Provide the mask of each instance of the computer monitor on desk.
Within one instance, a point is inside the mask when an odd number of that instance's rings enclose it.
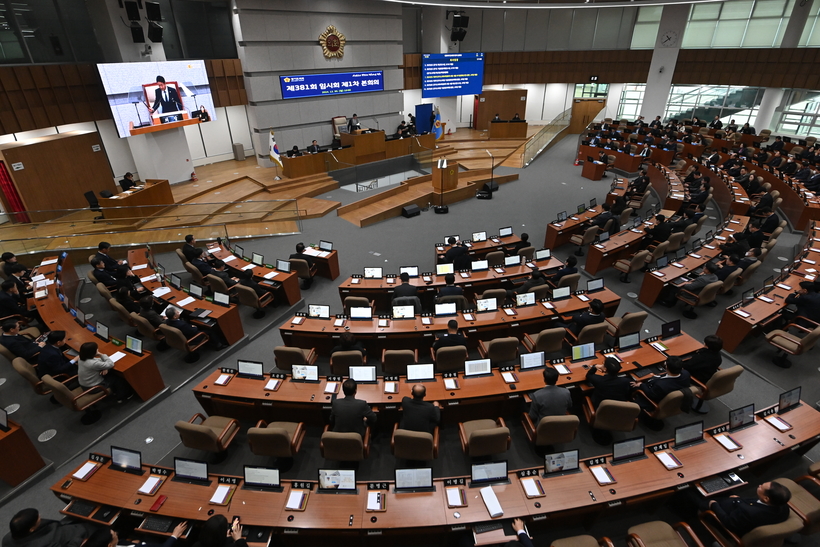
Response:
[[[454,267],[453,263],[448,263],[444,264],[436,264],[436,275],[440,275],[453,274],[454,272]]]
[[[568,298],[571,296],[571,288],[568,286],[564,287],[560,287],[553,289],[552,294],[552,301],[556,301]]]
[[[678,336],[681,334],[681,323],[679,319],[678,319],[662,324],[661,330],[662,332],[661,338],[664,340]]]
[[[414,278],[419,276],[419,266],[403,266],[399,269],[400,273],[407,273],[409,277]]]
[[[470,377],[474,377],[487,376],[492,374],[491,365],[491,359],[480,359],[478,360],[469,360],[465,362],[465,378]]]
[[[545,455],[544,478],[576,473],[581,471],[579,463],[579,450],[578,449],[549,454]]]
[[[543,352],[530,353],[526,354],[524,353],[520,354],[520,363],[519,367],[521,371],[541,368],[545,367],[545,353]]]
[[[131,336],[132,335],[126,335],[126,350],[138,356],[142,356],[142,340]]]
[[[372,308],[368,306],[363,307],[350,307],[350,318],[353,320],[372,320]]]
[[[624,335],[619,337],[617,345],[619,351],[625,351],[633,349],[640,347],[640,332]]]
[[[380,267],[364,267],[364,278],[369,279],[381,279],[383,276],[383,269]]]
[[[801,406],[800,400],[801,394],[801,387],[798,387],[783,393],[779,396],[778,410],[778,414],[783,414],[796,408]]]
[[[505,257],[504,262],[504,266],[507,267],[517,266],[521,265],[521,256],[517,255],[512,255],[514,256],[509,256]]]
[[[474,463],[471,467],[471,478],[470,487],[482,487],[497,484],[509,484],[508,469],[507,471],[508,461],[502,461],[483,463]]]
[[[333,250],[333,243],[328,241],[320,240],[319,245],[319,249],[323,251],[330,252]]]
[[[230,306],[230,295],[216,291],[214,293],[214,303],[224,306]]]
[[[96,324],[96,336],[104,341],[109,342],[109,330],[108,326],[97,321]]]
[[[237,361],[237,371],[238,369],[237,377],[243,378],[260,380],[264,379],[264,362],[239,359]]]
[[[505,237],[513,235],[513,230],[512,226],[509,226],[505,227],[499,228],[499,237]]]
[[[205,486],[209,486],[211,482],[208,477],[208,463],[203,461],[193,460],[176,457],[174,459],[174,474],[173,481]]]
[[[349,366],[349,377],[359,383],[377,383],[376,366]]]
[[[392,308],[392,317],[394,320],[409,319],[414,319],[415,310],[413,305],[394,305]]]
[[[189,294],[199,299],[203,298],[204,294],[204,289],[202,286],[192,282],[189,286]]]
[[[347,469],[318,469],[318,493],[357,493],[355,470]]]
[[[279,469],[273,468],[244,465],[244,479],[242,489],[260,491],[281,492],[283,489],[280,484],[280,480]]]
[[[571,350],[572,362],[576,362],[585,361],[594,358],[595,354],[595,343],[589,343],[580,345],[572,346]]]
[[[259,266],[263,266],[264,264],[264,256],[258,253],[253,252],[251,262],[255,265]]]
[[[536,261],[545,260],[547,260],[551,258],[551,250],[549,249],[540,249],[535,252],[535,256],[534,257]]]
[[[142,469],[141,454],[140,452],[111,445],[111,462],[108,468],[115,470],[137,475],[143,475],[146,471]]]
[[[407,365],[406,379],[408,383],[413,382],[435,381],[435,375],[434,364],[414,364],[412,365]]]
[[[693,423],[675,428],[675,444],[674,449],[676,450],[704,442],[703,437],[703,421]]]
[[[329,305],[322,305],[308,304],[308,316],[312,318],[329,319]]]
[[[471,270],[474,272],[481,271],[485,271],[489,269],[489,265],[488,260],[479,260],[471,262]]]
[[[433,483],[433,470],[428,466],[423,468],[419,468],[395,469],[395,485],[394,494],[407,493],[430,492],[435,491],[435,487]]]
[[[276,261],[276,270],[280,272],[286,273],[290,273],[291,269],[290,261],[278,259]]]
[[[615,465],[646,458],[645,451],[645,438],[642,436],[613,443],[613,453],[611,463]]]
[[[476,302],[476,308],[477,312],[485,312],[498,311],[497,302],[496,298],[488,298],[486,299],[478,299]]]
[[[755,417],[755,407],[754,403],[752,403],[743,407],[730,411],[729,416],[729,427],[730,431],[736,431],[756,424]]]
[[[448,316],[452,316],[457,314],[457,308],[455,302],[450,302],[446,303],[435,303],[434,313],[436,317]]]
[[[516,307],[524,307],[528,306],[535,305],[536,302],[535,293],[531,292],[527,292],[529,293],[516,294]]]

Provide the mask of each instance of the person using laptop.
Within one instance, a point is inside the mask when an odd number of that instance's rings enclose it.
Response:
[[[402,416],[399,428],[401,429],[420,432],[424,432],[432,434],[440,421],[440,413],[441,405],[436,401],[432,402],[423,401],[426,394],[426,387],[421,384],[415,384],[412,389],[412,398],[405,396],[402,401]]]
[[[357,392],[357,384],[355,380],[349,378],[342,383],[344,398],[335,398],[331,405],[330,425],[334,432],[355,432],[364,437],[366,427],[375,425],[378,417],[366,401],[354,398]]]
[[[577,336],[584,327],[601,323],[605,321],[604,309],[604,305],[601,300],[596,298],[589,302],[588,310],[572,316],[570,323],[564,326]]]
[[[307,264],[309,270],[312,270],[314,266],[314,262],[313,257],[305,254],[304,255],[305,247],[304,243],[300,242],[296,244],[295,251],[297,251],[289,256],[289,260],[295,259],[304,260]],[[304,280],[302,285],[302,289],[309,289],[312,284],[313,280],[313,276],[311,276],[310,279]]]
[[[339,344],[333,347],[331,351],[331,355],[336,352],[343,351],[358,351],[362,354],[363,358],[366,358],[367,353],[364,347],[351,332],[347,331],[342,333],[340,337]]]
[[[559,269],[554,275],[546,277],[546,280],[555,287],[557,287],[564,276],[574,274],[578,272],[576,267],[577,263],[577,259],[573,254],[567,258],[564,268]]]
[[[723,497],[709,500],[705,508],[713,511],[718,520],[730,531],[739,537],[743,536],[758,527],[781,523],[788,519],[790,512],[788,503],[791,497],[791,492],[787,487],[775,481],[770,481],[757,486],[756,498],[742,498],[735,496]]]
[[[719,368],[722,361],[721,351],[723,347],[723,341],[718,335],[707,335],[704,340],[705,347],[698,350],[693,353],[687,358],[683,360],[683,368],[689,373],[692,378],[704,384],[706,384],[712,376]]]
[[[585,381],[594,387],[591,399],[595,409],[604,400],[629,401],[631,393],[631,383],[629,378],[618,376],[621,370],[621,366],[618,360],[612,357],[606,357],[602,365],[591,366],[587,372]],[[599,372],[605,373],[602,376],[598,375]]]
[[[409,283],[410,278],[408,272],[402,272],[399,277],[402,283],[395,288],[394,291],[393,299],[405,297],[419,297],[418,288]]]
[[[438,338],[433,344],[433,349],[437,350],[442,347],[461,346],[467,346],[467,338],[458,332],[458,322],[452,319],[448,321],[448,332]]]
[[[87,390],[95,386],[101,385],[113,394],[118,403],[122,403],[127,399],[131,399],[134,395],[134,391],[123,378],[112,372],[115,364],[108,355],[99,352],[97,342],[86,342],[81,345],[79,353],[78,370],[78,380],[83,390]]]
[[[674,391],[690,388],[690,375],[688,371],[683,369],[683,363],[681,358],[677,356],[668,356],[665,362],[666,374],[653,377],[645,381],[638,383],[633,381],[631,384],[634,391],[641,391],[647,398],[658,404],[665,396]],[[635,401],[643,410],[648,412],[652,410],[652,405],[646,401],[644,397],[636,397]]]
[[[53,377],[62,374],[72,377],[78,375],[78,367],[75,360],[71,360],[63,354],[66,334],[65,331],[60,330],[50,331],[46,338],[45,344],[40,351],[37,360],[37,373],[40,378],[47,374]]]
[[[568,388],[556,386],[559,376],[558,371],[552,367],[548,367],[543,370],[543,375],[545,386],[531,395],[532,400],[528,414],[532,421],[537,427],[541,419],[548,416],[558,416],[568,414],[572,405],[572,399]]]
[[[445,282],[445,286],[440,289],[437,295],[437,300],[439,300],[443,297],[448,296],[456,296],[463,295],[463,290],[461,287],[455,286],[455,274],[446,274],[444,277]]]

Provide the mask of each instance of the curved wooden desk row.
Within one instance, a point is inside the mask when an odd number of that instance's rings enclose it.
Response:
[[[222,373],[217,370],[192,390],[199,402],[208,415],[222,415],[239,419],[276,421],[293,418],[295,408],[300,420],[316,425],[327,423],[325,415],[329,409],[332,394],[326,393],[328,378],[320,378],[319,382],[308,383],[283,378],[276,391],[265,391],[266,381],[232,377],[227,385],[221,386],[214,383]],[[465,379],[463,372],[456,378],[457,389],[448,389],[441,374],[436,375],[435,381],[425,382],[428,401],[439,400],[445,409],[444,423],[456,423],[463,414],[467,420],[482,417],[493,418],[514,413],[519,409],[523,394],[544,387],[543,369],[522,370],[516,366],[513,372],[516,378],[514,388],[506,383],[498,369],[493,369],[491,375]],[[380,425],[396,421],[396,412],[404,396],[411,396],[411,389],[416,382],[409,382],[405,379],[385,381],[381,376],[376,383],[359,383],[357,397],[382,410]],[[624,373],[643,367],[656,365],[665,361],[667,355],[643,341],[640,347],[619,353]],[[582,362],[571,362],[568,356],[562,361],[570,373],[560,375],[558,385],[568,386],[585,385],[585,375],[590,366],[604,363],[604,353],[598,352],[593,359]],[[668,347],[668,355],[685,355],[704,347],[701,343],[685,334],[661,342]],[[396,393],[387,392],[388,387],[395,387]]]
[[[195,522],[207,521],[210,512],[227,516],[240,515],[243,525],[275,528],[277,533],[292,534],[358,531],[362,534],[426,532],[460,530],[471,524],[491,519],[477,488],[469,488],[465,477],[436,480],[434,492],[395,494],[390,481],[359,484],[356,494],[319,494],[315,488],[315,481],[282,481],[283,492],[262,492],[242,489],[240,476],[222,478],[238,485],[228,506],[212,505],[209,501],[221,479],[213,474],[211,486],[190,485],[166,479],[153,496],[140,495],[137,491],[149,476],[150,466],[143,466],[147,473],[141,476],[115,471],[104,465],[86,481],[75,480],[65,489],[60,487],[76,470],[61,478],[50,490],[65,503],[78,499],[119,509],[122,515],[140,520],[147,516],[157,515]],[[782,416],[794,428],[785,434],[757,417],[757,425],[730,434],[744,448],[729,453],[707,432],[704,442],[673,452],[684,467],[668,470],[648,448],[644,459],[613,466],[606,457],[604,464],[617,483],[601,487],[587,466],[595,460],[582,462],[580,472],[549,478],[537,477],[543,468],[509,473],[509,483],[492,486],[506,518],[527,517],[539,520],[571,511],[594,512],[651,497],[665,496],[715,474],[733,470],[739,471],[793,451],[804,453],[820,440],[820,421],[817,411],[805,404]],[[535,475],[547,495],[528,499],[518,474]],[[310,491],[303,511],[290,511],[284,507],[291,493],[298,490]],[[371,491],[378,491],[387,497],[383,512],[367,511],[367,496]],[[459,488],[463,491],[466,507],[447,507],[447,487]],[[168,497],[156,513],[148,510],[160,495]]]
[[[169,283],[162,284],[157,278],[156,272],[148,259],[147,251],[143,249],[129,251],[128,262],[134,274],[139,276],[144,287],[153,293],[155,299],[192,313],[197,308],[211,310],[208,319],[213,319],[229,345],[236,343],[244,336],[244,332],[237,305],[222,306],[213,302],[211,298],[195,299],[181,307],[178,303],[190,297],[187,292],[175,288]]]
[[[810,198],[804,198],[801,193],[807,192],[801,183],[796,181],[790,183],[779,176],[749,161],[744,161],[744,165],[749,172],[755,169],[755,176],[761,176],[765,182],[769,182],[774,190],[779,190],[783,199],[780,208],[786,215],[794,228],[803,231],[812,220],[820,220],[820,200],[815,194]]]
[[[466,242],[469,249],[469,255],[475,260],[481,260],[490,252],[502,250],[507,246],[515,245],[521,241],[519,236],[513,234],[502,238],[495,235],[489,235],[487,240],[475,242],[466,237],[461,238],[461,241]],[[435,263],[443,263],[443,259],[446,252],[450,247],[447,241],[435,244],[435,254],[436,258]]]
[[[500,307],[497,311],[467,314],[460,312],[453,316],[429,317],[415,316],[411,319],[387,320],[387,326],[380,326],[380,319],[364,320],[345,319],[343,326],[336,326],[336,319],[321,319],[306,317],[295,317],[280,327],[280,333],[286,345],[307,348],[315,348],[320,355],[329,355],[331,348],[337,344],[342,333],[349,330],[372,352],[383,349],[403,349],[415,347],[424,352],[435,342],[435,335],[446,332],[448,322],[453,319],[459,322],[459,327],[469,339],[469,347],[474,348],[480,339],[488,340],[500,336],[513,336],[539,332],[563,316],[587,309],[590,304],[576,295],[572,295],[568,298],[553,302],[538,302],[534,305],[510,309],[515,313],[511,316]],[[621,298],[609,289],[589,294],[589,300],[597,298],[604,303],[606,315],[611,317],[616,312]]]
[[[724,351],[734,352],[742,341],[759,325],[764,323],[782,310],[786,306],[785,297],[800,289],[799,282],[804,281],[814,280],[820,261],[820,238],[810,237],[807,243],[809,250],[807,254],[803,259],[793,263],[791,272],[767,294],[759,296],[747,306],[736,308],[737,304],[725,309],[716,334],[724,339]]]
[[[66,332],[65,345],[78,352],[81,345],[87,342],[97,342],[100,352],[111,356],[119,352],[124,355],[116,361],[114,370],[121,374],[143,401],[149,399],[163,389],[165,386],[152,353],[144,350],[142,355],[138,356],[126,351],[122,342],[117,345],[110,341],[106,342],[96,336],[89,330],[79,325],[72,314],[64,309],[56,281],[61,280],[65,288],[77,285],[77,275],[69,255],[66,253],[60,264],[62,270],[58,272],[56,263],[38,267],[38,272],[44,274],[47,279],[55,280],[54,284],[48,286],[48,296],[36,301],[38,311],[44,323],[44,331],[62,330]],[[44,262],[55,260],[59,257],[47,257]],[[68,306],[68,295],[63,295]]]
[[[573,235],[580,234],[588,227],[590,222],[603,212],[601,205],[597,205],[593,208],[587,208],[581,213],[569,215],[565,221],[560,222],[554,221],[547,224],[544,243],[544,248],[554,249],[570,242]],[[624,178],[621,186],[623,187],[622,194],[625,193],[625,187],[629,184]],[[610,201],[608,193],[606,202],[610,203],[615,200]]]
[[[455,284],[464,290],[464,295],[468,300],[487,289],[498,288],[502,282],[523,279],[529,277],[534,266],[543,272],[560,269],[565,264],[554,257],[547,259],[529,262],[520,265],[501,268],[504,272],[499,274],[494,267],[484,271],[469,272],[464,274],[455,272]],[[342,303],[347,296],[358,296],[367,298],[375,302],[377,309],[391,309],[394,288],[402,282],[396,277],[387,277],[380,279],[368,279],[360,277],[350,277],[339,285],[339,292]],[[445,286],[445,275],[437,275],[433,274],[429,276],[420,276],[416,278],[410,278],[409,284],[420,288],[422,303],[430,304],[440,288]]]

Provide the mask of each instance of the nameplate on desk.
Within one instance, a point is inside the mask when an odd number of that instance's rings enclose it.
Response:
[[[173,471],[172,469],[154,466],[149,466],[149,473],[152,475],[166,476],[170,476]]]
[[[653,453],[658,452],[662,450],[666,450],[670,448],[670,443],[668,442],[663,442],[665,443],[660,443],[656,445],[650,446],[649,448]]]
[[[723,433],[729,431],[729,426],[728,424],[724,424],[724,425],[716,427],[706,432],[715,437],[718,434]]]
[[[103,455],[95,453],[90,453],[88,457],[88,460],[104,464],[109,462],[111,458],[108,456]]]
[[[536,468],[534,469],[521,470],[517,472],[518,479],[522,479],[530,477],[538,477],[540,473],[540,468]]]
[[[340,382],[344,381],[344,376],[338,375],[331,375],[327,376],[327,381],[330,382]]]
[[[367,485],[367,490],[388,490],[389,488],[389,483],[385,482],[368,482]]]
[[[219,372],[226,374],[237,374],[239,370],[235,369],[226,367],[221,367]]]
[[[217,480],[218,484],[238,485],[242,480],[240,477],[232,476],[217,476]]]
[[[443,482],[445,487],[452,486],[462,486],[466,485],[466,479],[463,477],[459,478],[457,478],[445,479]]]
[[[603,456],[599,457],[593,458],[584,462],[587,466],[589,468],[593,467],[594,466],[602,465],[606,464],[606,457]]]
[[[299,489],[303,490],[312,491],[316,482],[306,481],[296,481],[291,483],[291,489]]]

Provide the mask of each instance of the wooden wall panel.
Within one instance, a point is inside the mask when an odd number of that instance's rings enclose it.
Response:
[[[248,104],[241,63],[239,59],[217,59],[205,61],[211,90],[216,107],[238,106]]]

